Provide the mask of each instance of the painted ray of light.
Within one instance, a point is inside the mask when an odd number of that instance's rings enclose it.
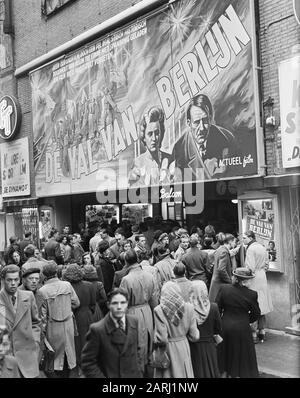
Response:
[[[190,0],[185,3],[181,3],[176,6],[171,6],[171,11],[167,14],[165,19],[161,25],[161,29],[162,35],[168,35],[172,41],[178,39],[182,46],[185,38],[188,37],[190,31],[193,25],[192,23],[193,13],[191,12],[197,0]]]
[[[201,16],[200,18],[202,22],[200,22],[199,26],[205,31],[209,30],[211,26],[213,23],[213,17],[215,12],[213,8],[211,11],[204,16]]]

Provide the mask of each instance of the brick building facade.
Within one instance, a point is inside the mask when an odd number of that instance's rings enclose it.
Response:
[[[292,56],[292,48],[300,44],[300,27],[294,15],[292,0],[260,0],[255,2],[258,77],[259,81],[260,117],[264,140],[265,166],[265,176],[241,179],[235,181],[236,193],[229,199],[239,199],[241,204],[243,200],[274,198],[278,207],[278,236],[282,237],[279,268],[268,273],[268,278],[272,291],[274,306],[274,312],[268,316],[268,328],[283,329],[287,326],[296,326],[292,322],[293,312],[300,301],[299,294],[299,167],[295,168],[283,169],[281,156],[280,109],[278,66],[280,62]],[[80,35],[90,32],[101,24],[120,13],[140,5],[141,9],[132,16],[128,15],[119,25],[114,19],[112,25],[103,28],[101,35],[108,33],[112,30],[168,2],[166,1],[136,1],[78,0],[70,1],[51,15],[42,15],[40,3],[35,0],[13,0],[11,10],[11,20],[15,34],[9,33],[14,51],[13,65],[9,69],[0,70],[1,94],[13,94],[18,98],[22,111],[22,124],[18,138],[29,137],[29,144],[31,193],[32,203],[28,203],[28,197],[12,198],[5,199],[5,210],[14,213],[14,206],[33,206],[48,205],[55,209],[55,222],[59,228],[65,223],[73,224],[72,218],[85,209],[79,203],[86,200],[84,195],[74,199],[62,197],[43,199],[37,199],[34,170],[33,149],[31,86],[29,73],[64,53],[68,53],[78,47],[77,40]],[[271,112],[275,119],[275,125],[266,125],[266,118]],[[69,45],[51,58],[51,54],[65,44]],[[270,96],[274,105],[268,108],[265,103]],[[238,226],[242,227],[241,205]],[[97,38],[96,32],[90,40]],[[7,235],[13,230],[11,226]]]

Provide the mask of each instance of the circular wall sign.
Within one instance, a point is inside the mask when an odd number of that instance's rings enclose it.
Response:
[[[9,140],[13,138],[17,134],[19,130],[21,119],[21,111],[20,106],[18,100],[14,97],[10,95],[4,95],[0,100],[0,136],[2,139]]]

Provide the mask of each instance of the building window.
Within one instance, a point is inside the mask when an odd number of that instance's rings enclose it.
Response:
[[[66,4],[74,1],[76,0],[41,0],[41,4],[42,14],[46,16],[48,16],[56,12],[62,7],[66,5]]]

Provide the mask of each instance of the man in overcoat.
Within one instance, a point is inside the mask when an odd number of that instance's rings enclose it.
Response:
[[[139,332],[139,323],[135,316],[127,314],[128,300],[127,293],[119,288],[112,290],[108,297],[108,305],[109,311],[101,321],[91,324],[89,331],[86,338],[86,343],[82,350],[81,365],[84,375],[88,378],[139,378],[142,376],[141,367]]]
[[[218,293],[221,285],[226,284],[232,284],[232,267],[229,249],[233,248],[234,236],[230,234],[226,234],[225,237],[224,244],[217,249],[215,253],[215,257],[213,273],[211,284],[209,292],[209,300],[214,303]]]
[[[0,324],[5,325],[9,330],[12,346],[13,356],[16,358],[19,370],[22,376],[26,378],[35,378],[39,376],[39,370],[38,359],[40,347],[40,320],[34,296],[32,292],[28,291],[19,290],[18,286],[20,282],[20,271],[18,266],[14,265],[8,265],[3,268],[1,275],[3,283],[3,287],[0,292]]]
[[[54,372],[47,377],[57,378],[69,376],[69,370],[76,368],[75,340],[74,339],[74,318],[72,310],[80,306],[80,302],[72,286],[69,282],[59,280],[57,276],[58,268],[57,264],[53,260],[43,267],[43,274],[46,279],[44,285],[39,290],[41,299],[40,311],[42,322],[42,328],[43,336],[47,338],[48,342],[55,352],[54,365]]]
[[[137,263],[137,256],[135,251],[131,249],[125,255],[125,260],[128,271],[127,275],[123,277],[121,282],[120,287],[126,291],[128,295],[128,312],[136,316],[139,320],[140,327],[139,332],[139,339],[142,343],[141,350],[141,355],[145,369],[145,372],[148,371],[147,367],[149,356],[152,352],[154,324],[153,313],[154,308],[159,304],[157,296],[154,278],[150,273],[144,270],[141,265]]]

